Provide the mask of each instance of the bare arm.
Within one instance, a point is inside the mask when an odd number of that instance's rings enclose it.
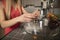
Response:
[[[3,14],[3,10],[0,6],[0,23],[2,28],[6,28],[11,26],[19,22],[29,22],[34,18],[36,17],[35,14],[31,14],[27,13],[22,7],[22,10],[24,14],[20,16],[10,20],[5,20],[4,13]],[[39,11],[35,12],[36,13]]]
[[[9,20],[5,20],[4,13],[3,14],[3,9],[4,8],[0,7],[0,23],[2,28],[10,27],[11,26],[17,23],[18,22],[17,17],[13,19]]]

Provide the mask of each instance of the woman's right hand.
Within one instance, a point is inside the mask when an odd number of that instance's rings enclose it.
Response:
[[[22,15],[18,17],[18,21],[21,22],[29,22],[36,17],[32,14],[28,14],[30,13],[26,14],[22,14]]]
[[[22,6],[22,10],[23,14],[22,15],[18,17],[18,20],[21,22],[30,22],[31,21],[39,15],[40,13],[38,10],[38,9],[32,13],[28,13]],[[38,15],[37,16],[37,14],[38,14]]]

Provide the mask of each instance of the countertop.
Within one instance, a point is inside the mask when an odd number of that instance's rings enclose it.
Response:
[[[22,27],[19,27],[15,29],[7,35],[0,40],[33,40],[32,36],[31,36],[31,34],[26,33]],[[37,40],[60,40],[60,33],[56,36],[54,38],[51,38],[49,39],[48,37],[44,38],[41,39],[41,37],[38,38]],[[60,32],[60,31],[59,31]]]

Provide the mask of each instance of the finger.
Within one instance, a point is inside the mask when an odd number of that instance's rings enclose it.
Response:
[[[35,16],[31,14],[25,14],[24,17],[29,18],[35,18]]]
[[[38,8],[33,14],[33,15],[38,16],[40,15],[40,11],[38,11]]]
[[[22,12],[25,13],[26,12],[24,8],[22,6]]]
[[[38,9],[37,9],[32,13],[34,14],[38,12]]]
[[[36,14],[35,12],[35,16],[40,16],[40,12],[39,10]]]
[[[31,22],[33,20],[29,18],[25,18],[25,22]]]
[[[22,6],[22,12],[25,13],[29,13],[25,10]]]

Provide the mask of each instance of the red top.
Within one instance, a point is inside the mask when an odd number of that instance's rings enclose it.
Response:
[[[11,9],[10,19],[12,19],[16,17],[21,15],[21,13],[18,9],[17,7],[16,11],[12,6]],[[5,34],[7,34],[13,30],[13,29],[17,28],[20,24],[21,23],[16,23],[16,24],[8,28],[5,28]]]

